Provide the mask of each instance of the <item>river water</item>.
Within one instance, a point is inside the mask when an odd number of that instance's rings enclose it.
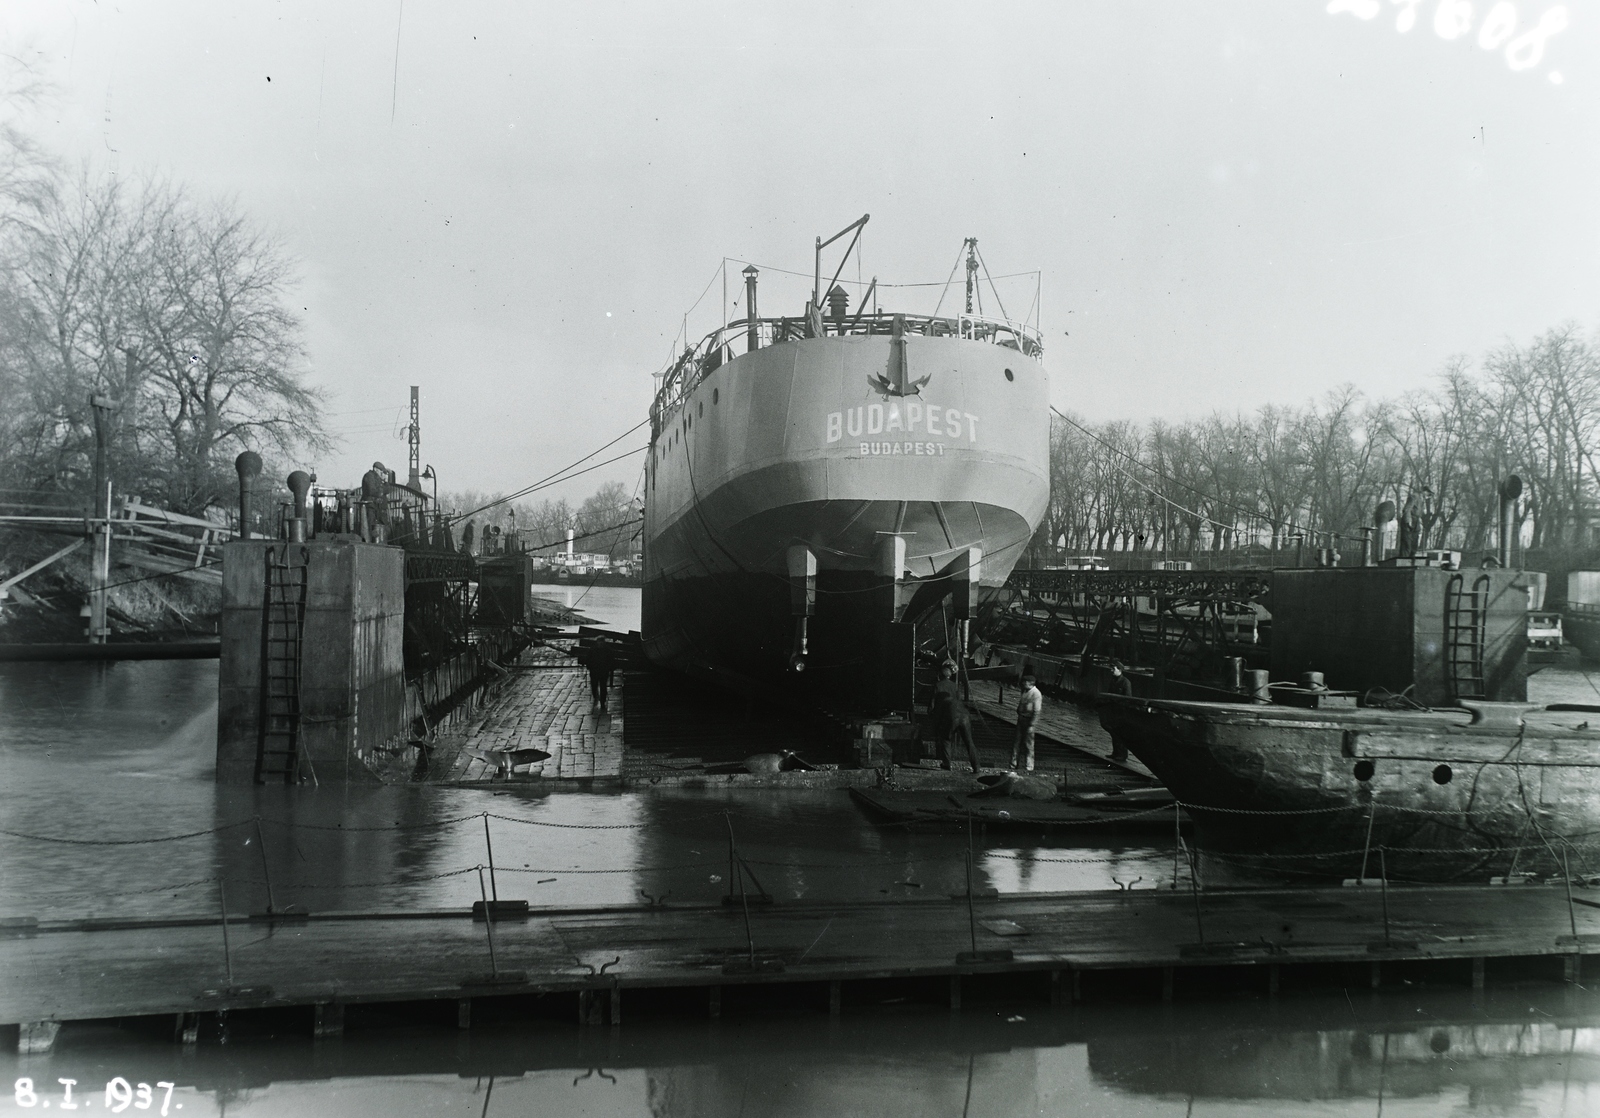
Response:
[[[568,1024],[475,1029],[470,1037],[398,1026],[356,1031],[334,1051],[295,1037],[250,1036],[182,1058],[167,1039],[108,1028],[70,1028],[51,1057],[3,1057],[10,1078],[30,1076],[59,1109],[62,1076],[100,1089],[109,1077],[178,1083],[173,1099],[191,1113],[305,1114],[340,1113],[805,1114],[1371,1114],[1381,1095],[1388,1113],[1600,1114],[1600,1005],[1536,992],[1495,992],[1481,1005],[1450,996],[1369,996],[1354,998],[1202,1003],[1053,1012],[1038,1006],[970,1009],[959,1018],[889,1003],[830,1026],[824,1017],[763,1018],[721,1030],[641,1022],[598,1051],[582,1048]],[[483,816],[488,812],[499,893],[541,905],[636,902],[641,894],[710,902],[725,891],[728,822],[764,886],[780,898],[860,899],[957,893],[965,887],[962,837],[885,831],[868,823],[843,792],[669,791],[552,794],[436,787],[220,788],[212,782],[217,664],[207,660],[95,664],[0,664],[0,918],[214,913],[225,886],[229,911],[264,908],[269,880],[277,901],[319,911],[464,906],[479,896],[475,866],[488,861]],[[979,840],[978,886],[1008,892],[1170,886],[1175,865],[1170,837]],[[638,590],[540,587],[540,592],[610,627],[638,628]],[[1547,669],[1532,678],[1531,699],[1596,702],[1600,692],[1585,670]],[[48,839],[126,843],[88,846]]]
[[[564,585],[536,585],[533,590],[536,596],[574,610],[603,626],[627,632],[640,630],[641,592],[638,588],[598,586],[580,586]]]

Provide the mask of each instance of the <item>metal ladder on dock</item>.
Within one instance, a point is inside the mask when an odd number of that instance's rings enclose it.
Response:
[[[299,740],[301,718],[300,697],[304,620],[307,591],[308,548],[283,546],[266,548],[263,606],[260,705],[255,779],[258,784],[276,780],[294,784],[299,778],[300,757]]]
[[[1488,600],[1491,581],[1487,575],[1480,575],[1468,590],[1463,574],[1455,573],[1447,585],[1445,626],[1447,669],[1452,697],[1456,700],[1485,698],[1484,653],[1486,640]]]

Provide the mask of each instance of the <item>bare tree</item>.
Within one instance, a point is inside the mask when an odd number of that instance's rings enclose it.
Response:
[[[29,131],[32,118],[52,97],[54,90],[31,59],[29,45],[22,43],[0,51],[0,233],[16,225],[30,228],[55,198],[59,179],[59,162],[33,138]]]
[[[99,391],[121,402],[113,463],[125,489],[151,494],[174,509],[198,513],[224,496],[233,484],[229,464],[236,451],[249,448],[280,458],[329,446],[320,415],[321,392],[304,384],[300,322],[287,305],[293,271],[280,245],[251,225],[231,203],[197,204],[178,188],[158,184],[136,188],[83,176],[73,190],[48,207],[36,226],[19,235],[19,263],[9,287],[17,331],[6,352],[18,378],[22,406],[3,449],[13,468],[31,475],[34,484],[79,490],[92,437],[87,395]]]
[[[1492,353],[1485,365],[1508,407],[1512,453],[1519,458],[1533,524],[1533,546],[1585,543],[1592,497],[1600,478],[1594,457],[1600,437],[1600,356],[1572,324],[1551,330],[1524,349],[1510,344]]]

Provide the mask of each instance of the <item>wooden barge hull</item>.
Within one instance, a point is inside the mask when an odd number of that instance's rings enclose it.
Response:
[[[1364,709],[1320,710],[1224,703],[1112,699],[1099,708],[1102,725],[1155,773],[1195,820],[1197,840],[1203,850],[1243,859],[1254,868],[1295,875],[1376,877],[1384,869],[1394,880],[1475,880],[1514,872],[1559,873],[1564,854],[1575,874],[1600,872],[1600,711],[1531,708],[1521,704],[1474,704],[1475,711],[1390,712]]]

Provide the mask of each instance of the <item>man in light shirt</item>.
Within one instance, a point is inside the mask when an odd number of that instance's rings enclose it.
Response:
[[[1021,694],[1017,708],[1017,732],[1011,759],[1011,768],[1016,771],[1019,761],[1019,753],[1025,754],[1027,772],[1034,771],[1035,753],[1035,729],[1037,720],[1042,710],[1042,695],[1036,685],[1032,669],[1024,669],[1021,681]]]

